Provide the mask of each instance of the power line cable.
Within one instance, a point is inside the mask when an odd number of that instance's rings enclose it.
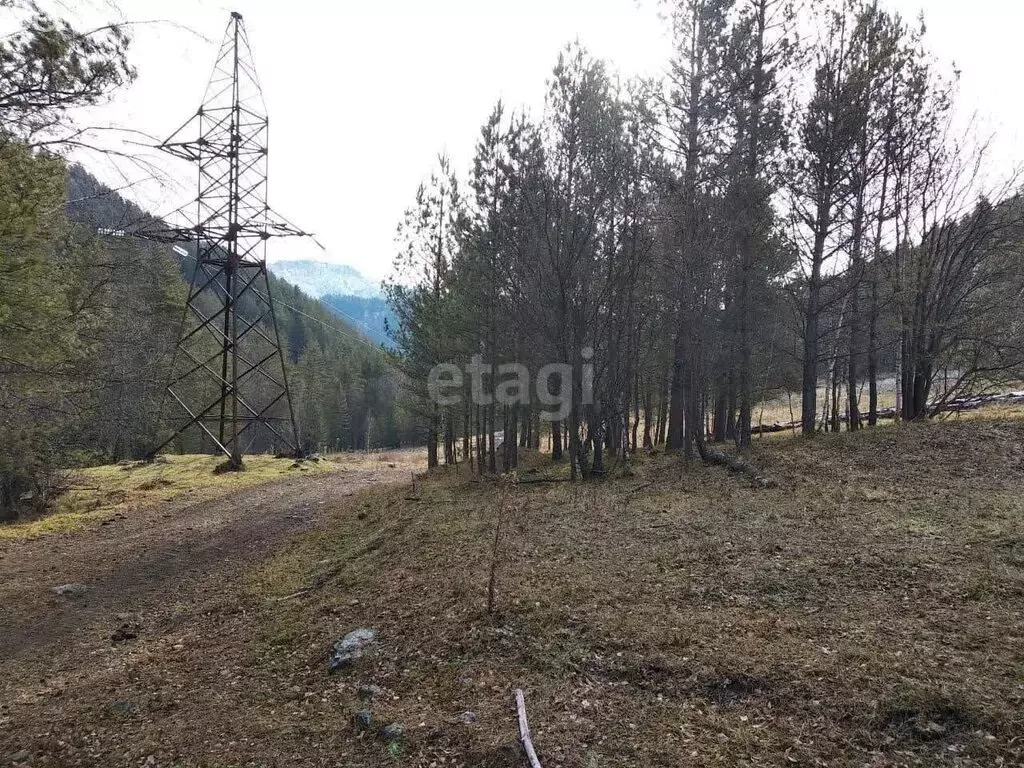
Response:
[[[339,328],[309,314],[285,302],[279,298],[275,298],[274,303],[286,308],[331,330],[345,337],[362,344],[377,352],[383,351],[380,347],[373,344],[365,338],[347,332]],[[197,258],[192,254],[182,249],[175,248],[175,253],[185,256],[194,262],[198,263]],[[326,303],[321,300],[317,299],[320,303],[333,311],[337,311],[344,315],[349,316],[332,305]],[[364,323],[359,323],[366,327]]]

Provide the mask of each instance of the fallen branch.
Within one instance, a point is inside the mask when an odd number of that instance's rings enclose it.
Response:
[[[1013,391],[1005,393],[963,396],[944,401],[935,402],[929,405],[927,411],[930,416],[974,410],[989,405],[1001,404],[1008,405],[1024,405],[1024,392]],[[802,425],[801,420],[793,420],[788,423],[759,424],[751,428],[751,435],[773,434],[791,430],[795,433]],[[895,407],[879,408],[875,417],[880,420],[890,420],[896,418],[897,414]],[[839,420],[843,423],[848,422],[848,416],[840,413]],[[865,420],[869,414],[861,413],[861,418]]]
[[[703,439],[698,436],[694,440],[702,461],[706,464],[716,464],[726,467],[732,472],[746,474],[757,487],[764,488],[777,487],[777,482],[770,478],[766,478],[744,459],[740,457],[709,449]]]
[[[757,487],[766,488],[775,487],[777,482],[760,474],[757,469],[739,457],[716,451],[706,450],[701,457],[707,463],[712,463],[724,466],[732,472],[746,474]]]
[[[538,759],[532,743],[530,731],[526,715],[524,694],[522,689],[517,689],[516,693],[517,707],[521,740],[523,746],[530,764],[531,768],[542,768]]]

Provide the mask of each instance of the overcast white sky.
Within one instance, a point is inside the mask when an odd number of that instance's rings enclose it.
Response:
[[[510,106],[528,105],[536,112],[543,103],[544,83],[562,45],[577,37],[596,55],[611,60],[623,75],[662,73],[670,54],[670,42],[653,0],[338,0],[249,0],[224,5],[218,0],[117,0],[121,16],[130,22],[164,18],[204,34],[208,42],[184,29],[166,25],[138,26],[131,56],[139,71],[138,81],[103,112],[104,118],[164,138],[198,107],[231,9],[243,13],[271,118],[270,203],[298,225],[317,234],[328,253],[291,241],[275,241],[269,251],[270,260],[300,257],[351,264],[375,281],[390,271],[396,225],[440,151],[448,151],[459,169],[467,169],[479,127],[499,96]],[[1019,37],[1024,24],[1024,1],[1011,0],[882,0],[883,4],[913,18],[925,6],[930,47],[944,61],[955,60],[962,73],[962,109],[980,112],[987,130],[998,135],[997,159],[1008,164],[1024,156],[1018,145],[1023,114]],[[185,197],[170,190],[140,187],[140,200],[159,214],[175,207]],[[106,0],[92,0],[82,14],[111,16]],[[187,165],[181,172],[192,186]]]

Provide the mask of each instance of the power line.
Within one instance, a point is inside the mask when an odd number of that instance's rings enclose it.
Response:
[[[362,337],[350,334],[337,327],[323,321],[306,313],[301,310],[286,303],[279,299],[274,299],[276,303],[298,314],[322,325],[325,327],[362,344],[380,353],[381,349]],[[324,304],[334,310],[333,306]]]
[[[285,302],[279,298],[275,298],[274,303],[288,309],[333,331],[345,337],[362,344],[377,352],[381,352],[380,347],[376,346],[363,337],[352,334],[311,315]],[[185,256],[194,262],[198,261],[195,256],[182,249],[175,247],[175,253]],[[347,316],[347,314],[333,306],[326,303],[318,299],[319,302],[333,311],[337,311]]]
[[[333,303],[325,301],[322,297],[317,301],[361,326],[372,333],[373,329],[363,321],[349,314]]]
[[[365,338],[347,332],[318,318],[312,316],[276,297],[275,303],[319,324],[345,337],[364,345],[373,350],[378,352],[382,351],[380,347],[373,344]],[[333,304],[326,302],[322,299],[315,299],[321,304],[336,313],[348,318],[372,332],[372,328],[362,321],[349,314]],[[190,252],[178,245],[173,245],[172,249],[178,256],[187,258],[194,262],[198,263],[198,259]],[[105,228],[100,228],[98,233],[114,236],[122,236],[126,233],[122,230],[117,230]]]

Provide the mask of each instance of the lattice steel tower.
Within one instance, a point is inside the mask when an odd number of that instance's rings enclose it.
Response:
[[[284,357],[267,272],[265,246],[271,236],[307,236],[271,211],[267,199],[268,117],[241,15],[233,11],[201,108],[158,148],[199,167],[197,199],[174,213],[190,223],[177,228],[159,220],[138,228],[129,234],[159,242],[191,243],[195,250],[196,267],[190,286],[181,333],[165,395],[184,411],[172,434],[150,452],[151,457],[195,425],[228,457],[230,469],[241,467],[244,440],[263,427],[278,447],[298,455],[299,447]],[[238,304],[244,303],[246,317],[239,317]]]

